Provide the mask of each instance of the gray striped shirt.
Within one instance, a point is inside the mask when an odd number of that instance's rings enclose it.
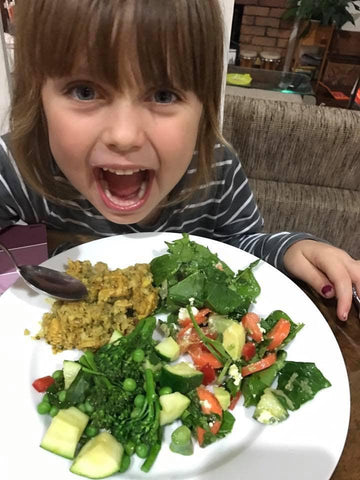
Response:
[[[184,232],[217,240],[235,246],[255,255],[284,271],[283,256],[289,246],[301,239],[314,237],[308,234],[283,232],[274,234],[262,233],[263,221],[247,179],[237,156],[226,147],[216,146],[213,166],[216,170],[215,181],[200,186],[199,191],[206,188],[208,192],[204,200],[197,191],[188,204],[165,207],[159,218],[151,225],[141,226],[137,224],[127,225],[116,224],[107,220],[84,198],[69,201],[65,204],[56,204],[39,195],[26,185],[4,140],[0,138],[0,230],[21,220],[27,224],[44,223],[50,228],[77,233],[107,236],[138,232]],[[193,175],[196,168],[193,161],[184,176]]]

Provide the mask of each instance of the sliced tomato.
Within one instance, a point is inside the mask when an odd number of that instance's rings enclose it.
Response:
[[[268,332],[267,337],[273,340],[271,342],[266,349],[273,350],[280,346],[287,337],[290,332],[291,325],[289,321],[283,318],[280,318],[273,328]]]
[[[256,348],[254,343],[252,342],[246,342],[243,347],[242,351],[242,355],[245,360],[246,361],[248,361],[252,359],[256,352]]]
[[[201,404],[202,412],[205,414],[209,414],[214,413],[222,417],[222,409],[218,401],[213,393],[202,387],[197,387],[197,393]],[[200,445],[202,445],[204,440],[205,430],[201,427],[197,427],[197,437]],[[213,434],[218,433],[221,425],[221,420],[216,420],[210,429]]]
[[[51,376],[46,376],[36,379],[32,384],[32,385],[38,392],[42,393],[46,391],[54,382],[54,378]]]
[[[179,330],[176,340],[180,347],[180,351],[182,354],[187,352],[189,347],[193,345],[198,345],[202,344],[202,343],[195,329],[192,325],[186,326]],[[210,338],[216,338],[217,334],[211,330],[207,327],[202,327],[201,329],[204,335]]]
[[[200,310],[199,311],[195,317],[196,322],[199,324],[207,323],[207,315],[210,313],[212,313],[212,310],[208,308],[204,308]]]
[[[200,369],[203,374],[203,382],[202,382],[204,386],[211,384],[215,379],[216,377],[215,368],[208,364],[204,364]]]
[[[203,308],[194,316],[195,322],[199,325],[206,323],[207,323],[207,315],[212,312],[211,310],[207,308]],[[192,325],[192,321],[189,317],[184,319],[178,320],[178,322],[181,327],[185,327],[191,325]]]
[[[248,332],[250,334],[254,341],[259,342],[263,340],[263,336],[260,327],[259,322],[260,324],[260,318],[257,314],[250,312],[243,316],[241,321],[244,327]]]
[[[238,402],[241,396],[241,392],[239,391],[231,400],[229,407],[230,410],[233,410]]]
[[[221,362],[207,349],[202,345],[190,345],[187,350],[190,355],[192,359],[194,364],[200,369],[208,364],[210,366],[215,369],[221,368],[223,366]]]
[[[270,353],[262,359],[258,361],[245,366],[242,368],[241,373],[243,377],[262,370],[267,368],[274,364],[277,358],[276,353]]]

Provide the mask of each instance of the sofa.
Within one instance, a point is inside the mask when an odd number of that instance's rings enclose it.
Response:
[[[356,111],[320,106],[251,98],[227,94],[225,97],[223,131],[224,138],[236,149],[248,177],[264,219],[264,231],[272,232],[281,231],[304,231],[309,232],[347,251],[355,258],[360,258],[360,112]]]

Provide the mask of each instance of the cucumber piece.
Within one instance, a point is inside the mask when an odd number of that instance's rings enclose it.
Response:
[[[274,392],[271,388],[266,388],[257,405],[253,416],[258,422],[265,424],[269,424],[278,423],[286,419],[289,415],[287,410],[277,397]]]
[[[189,405],[190,403],[190,399],[184,395],[178,392],[176,392],[169,394],[160,396],[159,401],[161,406],[160,417],[160,426],[171,423],[180,417]]]
[[[233,322],[223,331],[223,346],[232,359],[236,360],[240,359],[242,352],[246,339],[246,333],[245,329],[241,323]]]
[[[171,437],[170,450],[175,453],[183,455],[192,455],[194,450],[192,441],[191,436],[191,431],[186,425],[182,425],[173,431]]]
[[[81,369],[81,365],[77,362],[68,360],[64,360],[63,363],[63,368],[64,386],[65,390],[68,389]]]
[[[161,341],[158,345],[156,345],[155,349],[160,357],[165,360],[170,362],[175,360],[179,358],[180,352],[180,347],[177,343],[173,338],[169,336]]]
[[[123,447],[109,432],[102,432],[90,440],[84,445],[75,459],[70,469],[71,472],[76,474],[95,479],[108,477],[119,471],[123,454]]]
[[[41,447],[56,454],[70,459],[74,458],[76,448],[80,438],[88,422],[89,418],[86,414],[74,407],[60,410],[58,414],[53,419],[40,444]]]
[[[173,391],[185,393],[201,385],[203,378],[203,373],[195,369],[193,365],[187,362],[181,362],[174,365],[166,365],[162,368],[160,376],[160,386],[167,386],[171,387]]]
[[[227,410],[230,405],[231,401],[231,397],[229,392],[224,388],[222,387],[218,387],[214,386],[213,388],[213,392],[215,396],[219,403],[220,403],[221,407],[224,411]]]

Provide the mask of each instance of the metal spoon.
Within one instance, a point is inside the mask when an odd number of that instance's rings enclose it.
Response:
[[[70,301],[80,300],[87,296],[88,292],[86,286],[79,280],[63,272],[61,272],[44,267],[27,265],[18,266],[14,258],[8,249],[4,245],[0,243],[0,246],[11,260],[15,267],[17,272],[24,280],[28,286],[39,293],[45,293],[45,294],[58,299]]]

